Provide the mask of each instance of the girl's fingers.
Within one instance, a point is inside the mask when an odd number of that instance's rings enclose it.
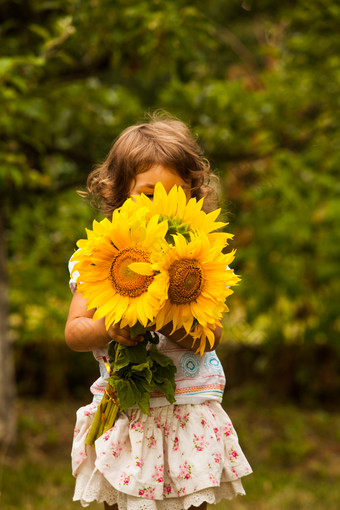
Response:
[[[119,343],[126,346],[134,346],[138,344],[138,342],[142,341],[144,336],[140,335],[135,336],[137,337],[131,338],[130,326],[126,326],[125,328],[120,328],[118,323],[114,325],[112,325],[109,329],[109,334],[112,339],[118,343]]]
[[[130,340],[123,337],[118,336],[114,338],[114,341],[121,344],[122,345],[129,346],[133,346],[137,345],[138,342],[135,341],[131,339]]]

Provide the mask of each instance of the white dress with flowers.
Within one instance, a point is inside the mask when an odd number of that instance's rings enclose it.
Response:
[[[119,510],[181,510],[200,505],[204,502],[217,503],[224,498],[229,499],[245,493],[240,478],[252,472],[238,442],[238,437],[228,416],[222,408],[221,403],[225,382],[222,366],[214,351],[199,355],[181,348],[163,336],[157,348],[172,359],[177,367],[176,380],[176,402],[171,406],[162,394],[153,394],[150,402],[152,414],[146,415],[134,407],[120,413],[113,427],[97,439],[94,446],[85,445],[85,440],[99,403],[106,388],[108,375],[105,365],[108,350],[100,349],[93,352],[100,365],[100,376],[90,389],[93,395],[92,403],[78,409],[72,451],[72,465],[76,483],[74,500],[79,500],[84,507],[95,501],[111,504],[118,503]],[[75,282],[71,282],[71,288],[75,291]]]

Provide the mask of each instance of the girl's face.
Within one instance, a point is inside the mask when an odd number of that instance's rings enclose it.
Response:
[[[190,187],[173,169],[160,165],[153,165],[150,169],[145,172],[137,174],[129,190],[129,195],[139,195],[143,193],[152,199],[155,185],[160,181],[168,194],[174,185],[181,186],[189,200],[191,196]]]

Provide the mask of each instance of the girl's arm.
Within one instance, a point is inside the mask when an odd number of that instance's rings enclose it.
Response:
[[[121,329],[119,324],[112,325],[107,331],[104,318],[93,321],[93,317],[95,310],[88,310],[86,304],[87,300],[83,298],[81,294],[76,292],[73,297],[70,307],[65,329],[65,339],[67,344],[72,350],[82,352],[91,351],[105,346],[113,340],[123,345],[129,346],[133,346],[143,339],[142,335],[132,338],[128,327]],[[171,335],[172,323],[169,323],[159,332],[184,349],[196,351],[199,344],[198,340],[193,344],[193,339],[190,335],[186,335],[184,328],[177,330]],[[222,329],[216,325],[215,334],[215,342],[212,349],[208,341],[206,345],[205,352],[215,350],[219,343]]]
[[[193,345],[193,338],[189,335],[187,335],[184,328],[177,330],[172,334],[171,333],[173,327],[171,322],[158,331],[181,347],[188,350],[195,351],[199,348],[199,342],[197,339]],[[215,341],[213,347],[210,347],[209,341],[206,342],[205,353],[216,349],[219,344],[222,332],[222,328],[216,325],[215,332]]]
[[[83,298],[81,294],[76,292],[73,297],[70,307],[65,329],[65,339],[68,346],[73,350],[82,352],[91,351],[98,348],[104,347],[113,340],[123,345],[132,346],[137,344],[142,338],[138,336],[132,339],[130,333],[130,329],[127,327],[122,330],[118,324],[110,326],[109,330],[106,330],[104,318],[96,320],[92,319],[96,309],[88,310],[86,304],[87,300]]]

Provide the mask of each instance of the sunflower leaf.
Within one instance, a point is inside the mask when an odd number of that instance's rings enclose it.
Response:
[[[165,378],[161,384],[159,384],[159,387],[164,394],[167,399],[170,403],[174,403],[176,399],[175,398],[174,393],[175,391],[175,387],[172,385],[171,381]]]
[[[132,385],[130,381],[115,376],[109,377],[109,382],[116,390],[119,396],[120,408],[121,411],[131,407],[136,403],[136,399],[134,390]]]
[[[150,364],[151,360],[148,360],[147,362],[132,366],[131,368],[131,372],[140,372],[144,379],[150,384],[151,384],[152,376],[152,372],[150,368]]]
[[[145,392],[144,392],[141,397],[138,401],[138,405],[142,412],[145,414],[149,415],[150,413],[150,403],[149,405],[150,394]]]
[[[130,328],[131,336],[133,338],[138,335],[142,335],[146,332],[146,328],[141,324],[137,321],[135,325]]]
[[[122,346],[124,351],[124,355],[129,362],[135,364],[143,363],[146,361],[148,353],[147,354],[146,346],[147,342],[145,340],[132,347],[128,347]]]
[[[175,366],[172,360],[167,356],[158,351],[158,349],[153,345],[151,345],[149,349],[149,355],[153,361],[154,361],[159,365],[163,367],[172,366],[176,367]]]

